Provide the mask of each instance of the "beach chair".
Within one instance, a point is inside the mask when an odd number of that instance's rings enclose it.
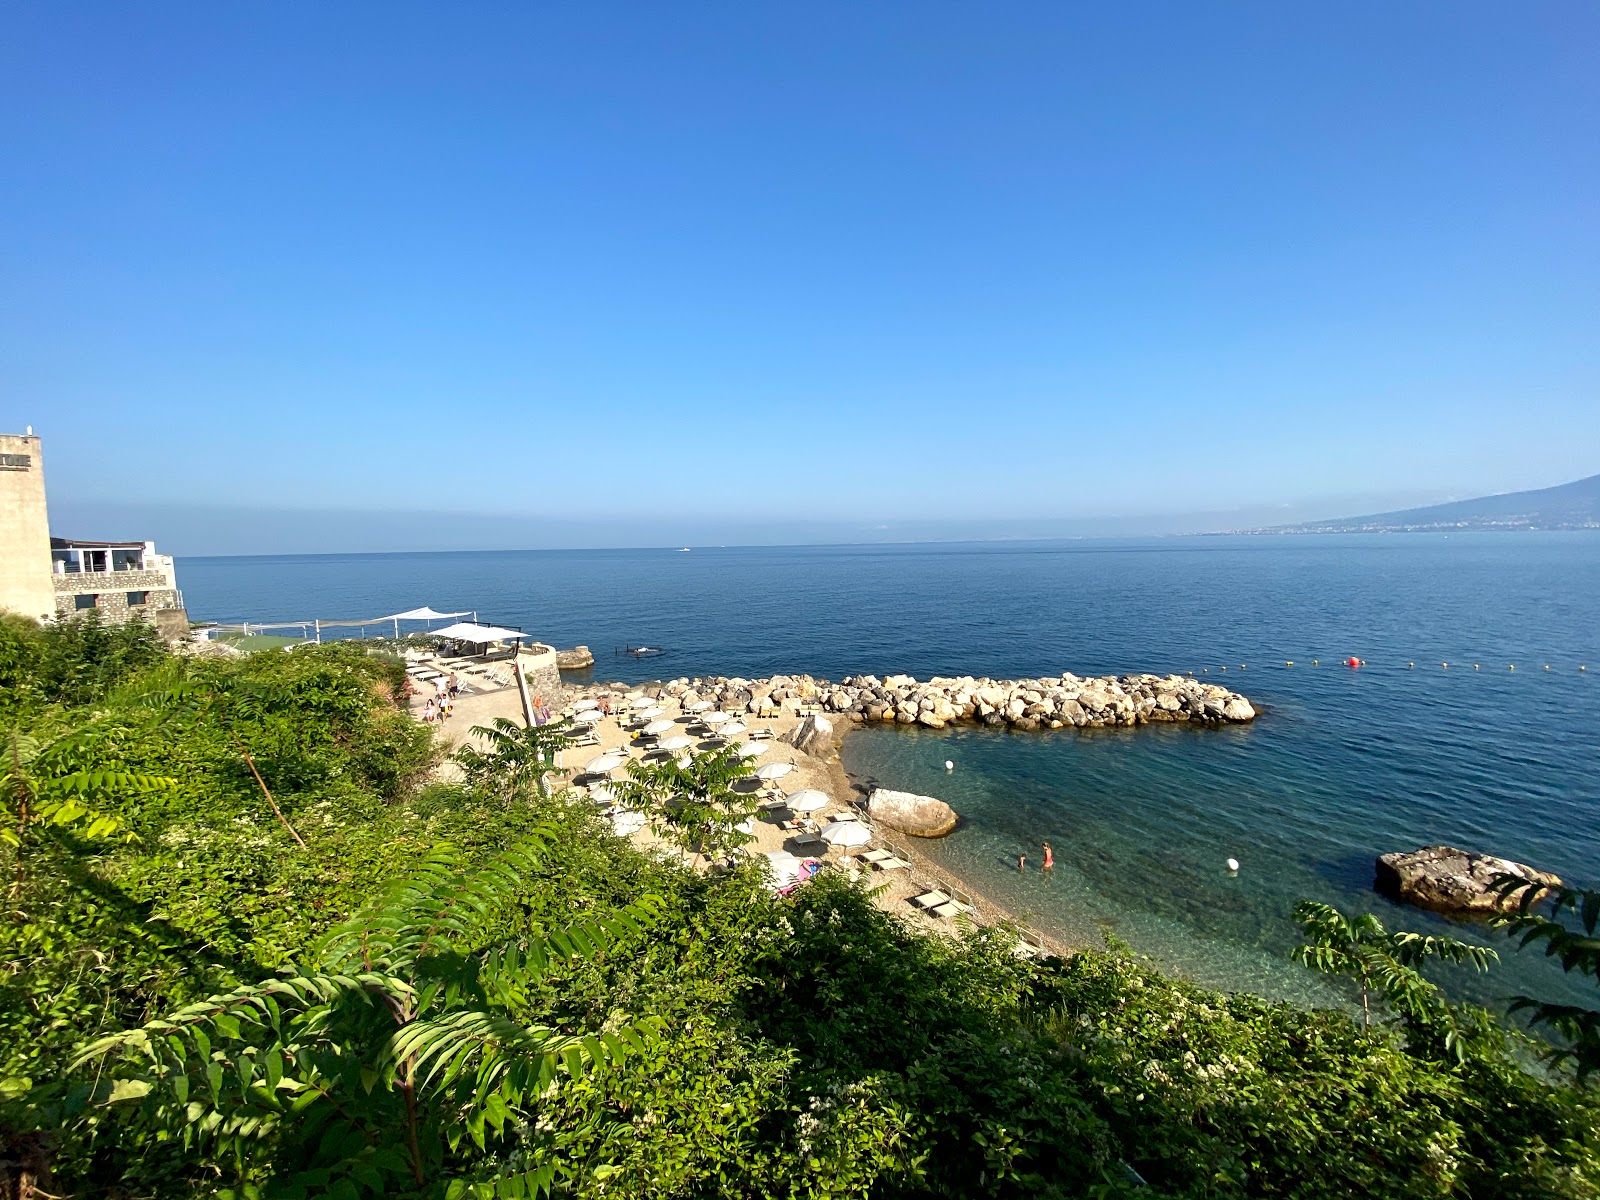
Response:
[[[1031,931],[1024,931],[1019,934],[1017,943],[1013,950],[1016,957],[1026,960],[1030,960],[1042,956],[1045,952],[1044,942],[1041,936]]]
[[[938,881],[924,881],[922,892],[909,898],[908,903],[925,912],[931,912],[951,903],[952,898]]]
[[[863,852],[856,856],[861,860],[875,867],[881,862],[893,856],[887,849],[875,848]]]
[[[816,832],[808,830],[802,830],[793,835],[790,840],[797,846],[815,846],[826,847],[827,843]]]

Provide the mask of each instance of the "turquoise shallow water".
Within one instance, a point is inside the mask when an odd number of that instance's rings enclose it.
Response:
[[[828,547],[185,559],[178,566],[192,616],[229,621],[371,616],[430,603],[521,626],[558,645],[590,644],[602,677],[631,680],[699,674],[874,673],[1026,675],[1192,669],[1245,692],[1265,710],[1254,726],[1216,731],[1169,727],[1050,734],[864,729],[846,743],[846,766],[860,776],[948,798],[964,816],[963,826],[929,852],[1044,928],[1086,939],[1107,928],[1172,968],[1206,982],[1310,1001],[1332,996],[1284,958],[1294,936],[1287,913],[1301,896],[1374,910],[1393,923],[1426,929],[1443,923],[1387,904],[1369,891],[1375,854],[1442,840],[1504,854],[1588,883],[1600,879],[1600,537],[1590,533],[1159,540],[876,547]],[[1510,957],[1501,969],[1461,990],[1488,999],[1527,985],[1560,992],[1566,984],[1549,965]],[[1015,871],[1015,855],[1050,839],[1059,864],[1052,877]],[[667,647],[658,659],[612,658],[608,648],[631,641]],[[1332,665],[1352,653],[1371,664],[1358,672]],[[1230,854],[1244,865],[1236,877],[1223,866]]]

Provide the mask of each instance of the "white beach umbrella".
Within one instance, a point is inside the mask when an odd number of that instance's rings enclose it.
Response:
[[[642,732],[648,735],[654,736],[669,732],[674,728],[674,722],[667,720],[656,720],[646,725]]]
[[[599,704],[597,700],[591,699],[583,699],[576,702],[573,707],[575,711],[580,712],[592,709],[598,708]]]
[[[781,887],[794,883],[798,879],[800,862],[794,855],[785,850],[765,852],[766,868],[776,886]]]
[[[637,711],[635,715],[642,719],[649,719],[662,716],[666,710],[659,706],[651,706]]]
[[[754,835],[756,822],[753,816],[732,826],[733,830],[746,835]]]
[[[770,781],[780,778],[794,770],[793,764],[785,762],[777,762],[760,767],[756,772],[757,778]]]
[[[749,727],[743,722],[736,719],[725,723],[718,731],[719,735],[725,737],[733,737],[746,732]]]
[[[584,767],[585,773],[594,774],[602,774],[610,772],[623,764],[626,760],[626,756],[614,751],[610,751],[589,760]]]
[[[576,712],[572,718],[575,722],[585,724],[591,724],[599,722],[605,715],[596,708]]]
[[[589,787],[589,795],[594,804],[602,806],[617,802],[618,797],[609,784],[602,783]]]
[[[693,738],[681,735],[677,735],[662,740],[658,745],[659,750],[676,751],[690,747],[693,743]]]
[[[700,720],[707,725],[719,725],[733,720],[731,714],[718,710],[714,710],[700,714]]]
[[[765,753],[768,747],[762,743],[752,742],[737,745],[737,751],[741,758],[748,759],[756,759]]]
[[[698,701],[686,706],[686,711],[693,713],[703,713],[715,707],[711,701]]]
[[[792,811],[804,814],[818,811],[832,803],[831,797],[817,789],[804,789],[790,794],[785,801],[787,807]]]
[[[864,845],[872,840],[872,831],[865,826],[855,821],[841,821],[829,825],[820,832],[822,839],[832,845],[842,847],[852,847]]]
[[[647,823],[647,819],[643,813],[623,810],[613,814],[611,820],[613,830],[620,836],[628,836],[643,829]]]

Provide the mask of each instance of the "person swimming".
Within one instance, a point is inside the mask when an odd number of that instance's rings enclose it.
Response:
[[[1042,866],[1044,870],[1049,870],[1053,869],[1054,863],[1052,850],[1049,842],[1043,843],[1043,852],[1044,854]]]

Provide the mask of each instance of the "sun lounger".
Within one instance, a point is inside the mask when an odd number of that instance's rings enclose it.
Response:
[[[874,848],[866,851],[856,856],[864,861],[870,863],[875,864],[887,858],[893,857],[891,853],[885,849]]]
[[[891,857],[879,860],[875,864],[876,869],[880,870],[909,869],[912,864],[900,857]]]
[[[909,903],[926,911],[931,911],[941,906],[951,903],[951,897],[937,889],[932,889],[919,895],[909,898]]]
[[[826,844],[818,834],[808,831],[803,831],[793,835],[792,840],[796,846],[807,846],[811,845],[826,846]]]

